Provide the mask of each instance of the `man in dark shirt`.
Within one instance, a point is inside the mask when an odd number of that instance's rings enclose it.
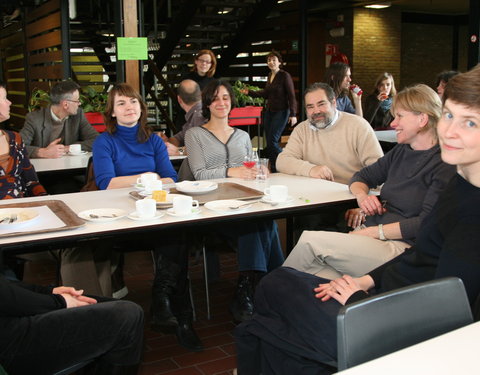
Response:
[[[159,133],[159,134],[165,142],[168,150],[169,155],[183,155],[186,153],[184,145],[184,140],[186,132],[189,129],[196,126],[200,126],[206,123],[208,121],[203,117],[202,110],[201,93],[200,86],[194,80],[186,79],[181,82],[178,88],[178,94],[177,96],[180,107],[186,112],[185,117],[186,122],[183,126],[181,131],[168,139],[163,133]]]

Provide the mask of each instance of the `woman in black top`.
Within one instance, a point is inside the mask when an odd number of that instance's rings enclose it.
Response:
[[[374,87],[374,92],[367,97],[365,104],[364,118],[369,122],[374,129],[379,128],[387,128],[393,120],[393,117],[390,112],[393,97],[397,94],[393,77],[390,73],[385,72],[378,76]]]
[[[477,245],[480,240],[480,213],[478,209],[480,205],[480,66],[450,80],[443,97],[444,105],[441,119],[437,125],[443,161],[457,166],[457,173],[447,186],[430,213],[423,222],[415,245],[396,258],[362,277],[354,278],[347,275],[332,281],[323,279],[288,268],[281,268],[267,275],[258,286],[255,298],[256,313],[251,321],[243,323],[236,330],[239,374],[324,374],[331,373],[327,365],[336,362],[336,316],[341,306],[366,297],[371,290],[382,292],[445,276],[456,276],[463,280],[469,300],[472,306],[480,294],[480,252]]]
[[[202,91],[205,86],[213,80],[216,70],[217,62],[216,58],[214,54],[211,50],[205,49],[199,51],[196,56],[194,61],[194,65],[190,73],[183,78],[193,80],[199,84]]]
[[[258,91],[251,91],[245,90],[245,93],[253,97],[262,97],[266,99],[266,104],[263,119],[267,145],[266,152],[270,160],[270,165],[273,173],[275,170],[275,163],[278,155],[282,150],[279,144],[283,132],[288,122],[292,127],[297,123],[296,112],[296,105],[295,92],[292,78],[289,73],[281,69],[283,62],[281,55],[277,51],[272,51],[267,56],[267,64],[270,70],[265,88]]]

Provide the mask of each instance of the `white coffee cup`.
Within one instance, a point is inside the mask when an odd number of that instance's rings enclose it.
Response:
[[[69,153],[75,155],[81,154],[82,151],[81,146],[80,144],[73,144],[69,146]]]
[[[136,203],[136,212],[138,217],[141,218],[152,218],[155,216],[156,212],[156,202],[154,199],[146,198],[145,199],[137,200]]]
[[[137,179],[137,184],[140,184],[144,186],[144,188],[148,181],[158,180],[157,179],[157,175],[153,173],[144,173],[138,178]]]
[[[285,202],[288,198],[288,187],[284,185],[271,185],[271,186],[265,189],[264,193],[268,196],[269,196],[271,201],[274,202]]]
[[[150,194],[154,191],[158,190],[162,190],[163,185],[161,180],[149,180],[145,182],[144,187],[145,193]]]
[[[178,196],[173,198],[173,212],[178,215],[180,216],[184,216],[188,215],[192,213],[192,208],[197,208],[198,210],[199,204],[198,200],[192,200],[194,199],[190,196]]]

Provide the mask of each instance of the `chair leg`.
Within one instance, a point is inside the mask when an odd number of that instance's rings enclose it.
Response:
[[[206,251],[205,240],[204,238],[202,245],[203,256],[204,270],[205,290],[206,295],[207,313],[207,319],[209,320],[211,319],[210,308],[209,290],[208,279],[207,260],[206,255]]]

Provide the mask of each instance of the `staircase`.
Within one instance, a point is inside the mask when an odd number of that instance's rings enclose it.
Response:
[[[226,1],[204,0],[195,0],[171,1],[160,0],[157,4],[158,14],[171,14],[163,19],[164,23],[152,23],[150,19],[145,18],[145,35],[148,35],[151,46],[157,47],[152,49],[143,80],[149,104],[154,103],[161,109],[167,127],[175,131],[174,126],[166,109],[176,102],[176,97],[174,89],[182,79],[190,70],[193,65],[194,56],[200,49],[210,49],[218,56],[217,75],[226,78],[234,78],[226,76],[229,67],[233,62],[239,52],[250,42],[250,37],[256,32],[256,24],[264,20],[276,4],[278,0],[232,0]]]

